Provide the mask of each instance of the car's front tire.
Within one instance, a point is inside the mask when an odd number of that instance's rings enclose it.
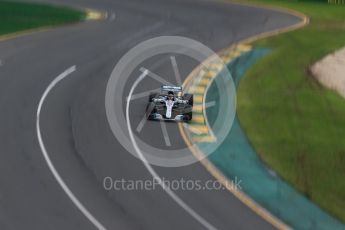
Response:
[[[188,105],[193,106],[193,94],[184,94],[183,96],[183,100],[187,100],[188,101]]]
[[[157,93],[150,93],[149,98],[149,102],[153,102],[153,99],[158,97],[159,94]]]

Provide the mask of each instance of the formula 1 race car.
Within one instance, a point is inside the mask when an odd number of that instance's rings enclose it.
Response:
[[[174,86],[161,86],[161,93],[151,93],[149,96],[149,102],[146,108],[147,119],[152,120],[162,120],[183,121],[188,121],[192,120],[193,96],[192,94],[182,94],[182,87]]]

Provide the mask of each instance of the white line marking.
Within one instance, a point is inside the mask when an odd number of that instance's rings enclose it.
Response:
[[[149,96],[151,94],[149,93],[160,91],[161,89],[162,88],[157,88],[155,89],[154,89],[146,91],[140,93],[134,94],[133,95],[131,99],[132,100],[134,100]],[[128,100],[128,97],[125,99]]]
[[[151,77],[157,81],[160,82],[165,85],[172,85],[171,83],[167,81],[163,78],[156,74],[143,67],[141,67],[140,70],[143,74],[145,72],[148,74],[145,74]]]
[[[167,187],[159,176],[156,172],[151,166],[139,148],[135,140],[131,127],[129,116],[129,105],[130,100],[127,100],[126,107],[126,117],[128,130],[130,138],[134,148],[147,170],[148,170],[155,180],[157,180],[160,185],[167,194],[180,206],[188,213],[207,229],[213,230],[217,229],[206,220],[197,213],[190,207],[179,197],[168,187]],[[129,98],[130,99],[132,95],[135,88],[136,88],[140,81],[144,79],[147,74],[148,76],[148,70],[145,70],[134,83],[129,93],[128,99]]]
[[[136,131],[139,133],[140,133],[145,124],[146,124],[147,120],[146,114],[145,114],[140,122],[137,127]]]
[[[171,146],[171,144],[167,129],[166,125],[164,121],[160,121],[161,128],[163,133],[163,135],[165,142],[166,146]]]
[[[178,85],[182,85],[182,82],[180,74],[177,63],[176,58],[175,56],[172,56],[170,57],[174,72],[176,81]]]
[[[205,108],[209,108],[215,106],[216,105],[216,101],[213,101],[205,103]]]
[[[43,104],[46,98],[49,93],[55,86],[57,84],[67,76],[72,73],[76,70],[76,66],[72,66],[66,70],[53,80],[46,89],[43,94],[39,102],[37,110],[36,119],[36,130],[39,143],[42,153],[47,164],[49,168],[56,180],[64,191],[74,204],[85,216],[98,230],[106,230],[106,228],[93,216],[77,198],[72,192],[63,180],[53,164],[50,158],[43,141],[41,132],[40,127],[40,115]]]

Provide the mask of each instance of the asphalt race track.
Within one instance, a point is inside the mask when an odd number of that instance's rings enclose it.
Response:
[[[40,129],[43,141],[52,163],[68,187],[94,218],[106,229],[202,229],[206,228],[227,229],[272,229],[271,225],[257,215],[226,190],[174,191],[177,196],[202,219],[196,218],[177,203],[160,187],[150,191],[140,190],[130,191],[106,190],[103,185],[104,178],[132,180],[152,180],[152,176],[142,162],[127,152],[113,135],[107,122],[104,99],[107,82],[114,67],[121,57],[134,46],[147,39],[165,35],[183,36],[194,39],[217,51],[249,36],[294,24],[299,21],[296,17],[279,12],[209,0],[64,0],[46,0],[54,3],[108,12],[108,18],[98,21],[89,21],[0,42],[0,108],[0,140],[1,144],[0,177],[0,230],[15,229],[98,229],[71,200],[53,175],[41,151],[36,132],[37,107],[44,91],[53,80],[71,66],[76,66],[76,70],[51,89],[45,100],[40,113]],[[185,146],[175,123],[166,123],[171,146],[166,146],[159,122],[147,122],[138,135],[147,143],[156,147],[177,149]],[[172,168],[154,167],[160,177],[170,180],[179,179],[207,181],[215,179],[198,163],[188,166]],[[169,58],[150,59],[146,64],[170,82],[175,81]],[[147,98],[133,102],[130,111],[132,124],[135,129],[144,114]],[[182,81],[197,63],[180,61],[177,56]],[[142,82],[135,91],[142,92],[159,87],[159,82]],[[126,85],[127,92],[135,79],[134,75]],[[124,113],[124,107],[119,107],[118,113]]]

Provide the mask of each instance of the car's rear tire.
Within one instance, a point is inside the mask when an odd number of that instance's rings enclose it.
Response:
[[[192,113],[193,115],[192,111],[192,107],[191,105],[187,105],[184,110],[185,110],[183,114],[184,115],[183,118],[184,116],[184,121],[191,121],[192,119]]]

